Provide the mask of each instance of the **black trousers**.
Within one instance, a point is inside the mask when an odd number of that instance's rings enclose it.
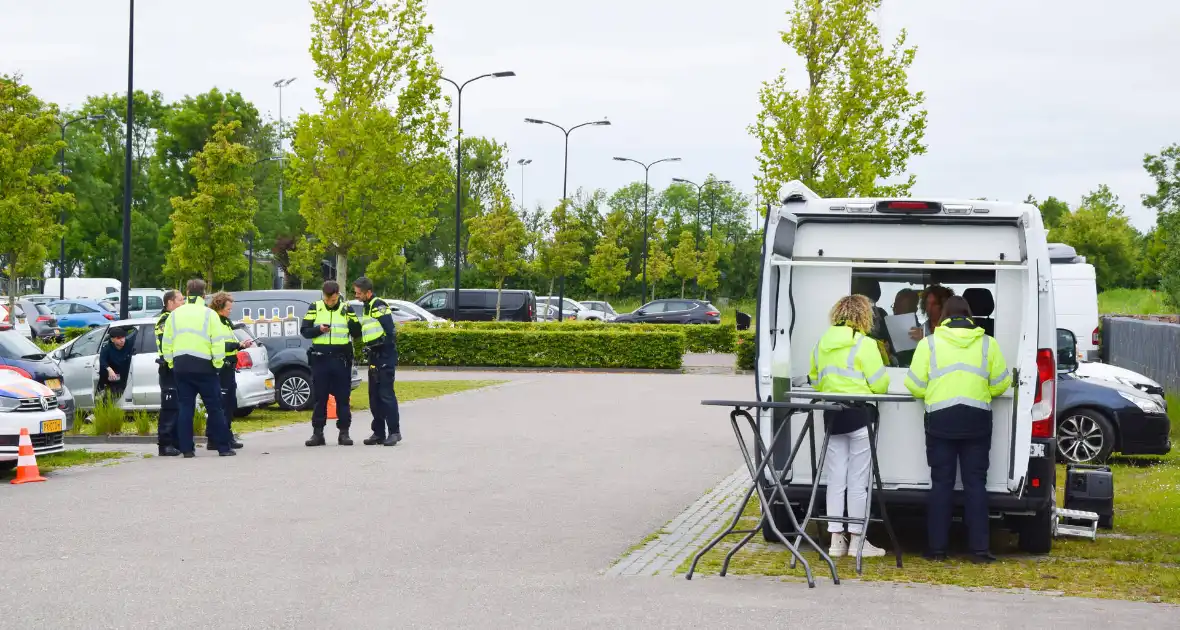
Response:
[[[931,486],[927,507],[928,521],[927,525],[928,551],[935,553],[947,553],[953,506],[953,497],[957,468],[961,471],[964,499],[964,521],[968,529],[968,548],[973,553],[984,553],[989,551],[989,535],[988,502],[985,484],[989,465],[990,436],[963,438],[945,438],[933,436],[927,431],[926,438],[927,460],[931,470]]]
[[[332,395],[335,399],[337,418],[337,429],[346,430],[351,427],[351,414],[349,402],[351,391],[351,364],[347,358],[341,355],[328,354],[312,357],[311,362],[313,395],[315,401],[312,417],[313,428],[321,429],[326,425],[328,397]]]
[[[217,450],[222,452],[232,450],[232,439],[225,419],[218,375],[213,372],[200,372],[198,373],[176,373],[176,382],[178,394],[179,416],[178,420],[179,450],[186,452],[194,452],[193,429],[196,397],[200,395],[206,412],[209,441]]]
[[[400,434],[400,419],[397,399],[394,388],[396,368],[392,367],[377,367],[370,365],[368,372],[369,394],[369,403],[373,418],[371,426],[374,434],[380,436],[385,436],[393,434]]]
[[[161,392],[161,407],[158,420],[157,441],[159,447],[178,447],[177,425],[178,407],[175,379],[171,370],[166,367],[161,367],[158,373]]]
[[[218,373],[222,396],[222,404],[228,426],[232,433],[232,422],[237,408],[236,399],[236,364],[231,365],[228,359]]]

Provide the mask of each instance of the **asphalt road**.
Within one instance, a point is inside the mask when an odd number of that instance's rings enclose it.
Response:
[[[700,628],[805,625],[809,630],[833,628],[1177,627],[1180,611],[1172,607],[942,588],[853,583],[816,587],[759,579],[606,578],[602,574],[625,550],[671,518],[740,464],[723,412],[698,406],[700,398],[749,397],[750,377],[600,374],[510,374],[510,383],[493,389],[408,404],[403,408],[405,443],[395,448],[360,446],[368,427],[355,427],[356,447],[304,448],[307,427],[249,436],[240,457],[225,460],[201,451],[195,460],[155,458],[62,473],[43,484],[0,487],[4,581],[0,628],[525,628]],[[481,378],[477,373],[405,373],[406,378]]]

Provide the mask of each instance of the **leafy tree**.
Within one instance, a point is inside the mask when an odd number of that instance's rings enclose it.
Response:
[[[1163,149],[1158,155],[1147,154],[1144,159],[1145,170],[1156,182],[1156,192],[1143,196],[1144,206],[1157,210],[1157,225],[1154,232],[1152,245],[1147,249],[1147,257],[1157,264],[1161,287],[1173,306],[1180,306],[1180,144],[1173,144]]]
[[[652,223],[649,235],[649,247],[647,267],[647,277],[651,292],[651,300],[655,300],[657,285],[669,276],[673,270],[673,263],[671,258],[665,250],[665,238],[666,228],[662,219],[655,219]],[[636,276],[636,280],[640,280],[642,276],[642,271]],[[640,296],[646,300],[647,296]]]
[[[1040,210],[1044,224],[1047,229],[1052,229],[1058,227],[1065,218],[1071,213],[1067,203],[1051,196],[1043,202],[1036,204],[1034,199],[1034,205],[1037,205]]]
[[[721,254],[722,246],[719,238],[711,238],[706,241],[704,250],[700,254],[700,270],[698,276],[698,285],[705,292],[704,296],[707,300],[708,292],[718,287],[720,283],[720,272],[717,264]]]
[[[524,224],[513,208],[511,198],[502,192],[498,196],[494,209],[480,216],[469,219],[470,245],[470,256],[473,263],[480,271],[490,274],[495,280],[497,291],[496,312],[495,319],[499,319],[503,285],[506,278],[518,272],[524,265],[524,256],[528,238]]]
[[[200,272],[211,285],[233,279],[247,268],[243,236],[254,229],[252,221],[258,204],[253,195],[252,167],[255,160],[253,152],[244,145],[231,140],[242,125],[239,121],[216,123],[213,129],[213,135],[202,151],[193,157],[191,170],[196,182],[196,192],[191,198],[175,197],[171,200],[174,207],[172,248],[169,252],[167,268],[174,276],[187,272]]]
[[[774,199],[784,183],[797,178],[821,196],[898,196],[907,194],[916,180],[913,174],[897,185],[883,183],[904,174],[909,157],[926,152],[922,141],[926,125],[925,94],[908,90],[907,73],[917,49],[905,47],[906,35],[904,29],[887,51],[872,18],[883,0],[795,0],[788,27],[781,39],[802,59],[807,77],[806,89],[790,88],[786,69],[775,80],[764,83],[759,95],[762,109],[749,131],[761,141],[758,182],[761,194]]]
[[[1137,255],[1136,246],[1141,236],[1130,224],[1117,197],[1105,184],[1083,197],[1077,210],[1063,218],[1058,228],[1051,231],[1051,238],[1071,245],[1094,266],[1099,290],[1131,286],[1137,275]]]
[[[685,288],[688,280],[697,278],[700,272],[700,259],[696,250],[693,233],[687,230],[681,232],[677,244],[672,253],[672,265],[676,276],[681,279],[680,297],[684,299]]]
[[[549,221],[553,233],[541,247],[541,264],[545,273],[550,277],[550,291],[547,295],[554,295],[553,290],[554,279],[571,273],[581,267],[581,260],[584,255],[581,226],[569,211],[569,200],[562,200],[550,215]]]
[[[72,204],[73,196],[58,189],[67,182],[51,164],[55,154],[64,148],[64,143],[56,139],[59,121],[56,107],[43,102],[35,96],[19,75],[0,75],[0,261],[8,281],[8,311],[11,317],[15,315],[14,302],[17,291],[17,278],[21,276],[39,276],[46,256],[46,243],[54,241],[63,232],[58,223],[58,213]]]
[[[627,253],[620,243],[621,234],[624,218],[621,212],[612,212],[606,219],[605,233],[596,245],[590,258],[588,274],[586,284],[605,300],[621,291],[622,283],[629,277],[627,266]]]

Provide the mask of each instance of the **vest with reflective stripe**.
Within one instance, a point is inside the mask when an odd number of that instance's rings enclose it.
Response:
[[[939,327],[946,332],[927,336],[916,350],[906,380],[906,386],[915,396],[924,399],[927,413],[931,413],[960,405],[990,411],[992,399],[1005,391],[1012,381],[998,344],[987,334],[978,334],[978,340],[971,340],[969,329],[958,328],[966,342],[965,346],[942,338],[939,334],[956,335],[951,328]]]
[[[223,365],[225,352],[223,341],[215,338],[221,325],[216,314],[205,306],[199,297],[188,297],[185,304],[173,311],[165,323],[161,349],[167,363],[173,368],[176,359],[187,357],[198,360],[209,361],[212,367],[219,369]]]
[[[378,320],[379,317],[390,314],[391,311],[384,301],[374,297],[363,309],[359,317],[359,321],[361,325],[363,343],[367,346],[375,343],[385,336],[385,332]]]
[[[833,326],[823,335],[826,340],[836,336],[838,344],[842,335],[846,339],[855,340],[851,346],[844,346],[825,352],[821,351],[824,339],[817,343],[811,358],[810,380],[817,391],[854,394],[880,394],[887,390],[889,381],[887,372],[881,359],[878,347],[874,340],[846,326]]]
[[[328,325],[331,330],[312,339],[312,343],[316,345],[346,345],[350,343],[348,327],[350,308],[345,304],[340,302],[335,310],[330,310],[321,299],[313,304],[314,326]]]
[[[236,336],[234,334],[232,327],[226,325],[222,322],[220,316],[215,315],[215,332],[213,340],[222,342],[225,346],[224,354],[227,359],[231,358],[236,359],[238,349]]]

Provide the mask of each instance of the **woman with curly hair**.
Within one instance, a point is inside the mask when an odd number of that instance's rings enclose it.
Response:
[[[927,321],[923,328],[914,327],[910,331],[910,338],[916,341],[934,333],[935,329],[939,326],[943,318],[943,309],[947,299],[954,296],[954,291],[941,285],[933,284],[921,293],[920,308],[927,317]]]
[[[817,391],[852,394],[882,394],[888,389],[889,378],[875,341],[868,335],[874,320],[873,303],[862,295],[852,295],[839,299],[830,312],[831,327],[826,331],[812,353],[809,378]],[[830,436],[825,457],[824,472],[827,478],[826,513],[829,517],[844,517],[846,504],[848,517],[857,521],[847,525],[852,541],[845,537],[845,524],[838,522],[828,522],[828,530],[833,537],[828,555],[835,557],[847,556],[850,549],[859,545],[864,534],[862,522],[866,514],[871,463],[868,430],[870,408],[862,406],[855,406],[838,412],[825,412],[825,423]],[[883,556],[885,551],[864,540],[862,555],[868,557]]]

